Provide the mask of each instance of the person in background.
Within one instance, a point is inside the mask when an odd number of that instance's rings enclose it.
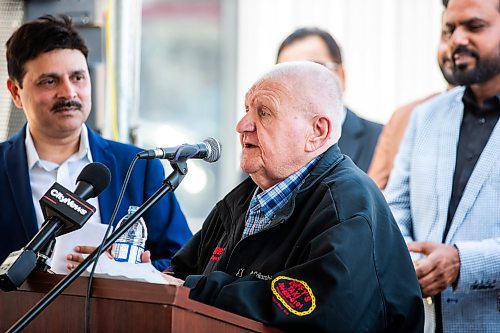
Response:
[[[190,298],[278,327],[288,332],[420,332],[423,328],[423,306],[414,269],[405,243],[380,190],[350,159],[341,153],[337,143],[340,137],[343,112],[340,82],[328,69],[312,62],[302,61],[275,65],[252,86],[245,96],[245,114],[236,127],[242,147],[241,169],[251,176],[235,188],[215,206],[199,231],[173,258],[167,280],[190,287]]]
[[[500,2],[496,0],[449,0],[443,16],[444,34],[452,64],[453,81],[460,86],[433,98],[414,108],[385,192],[386,199],[408,243],[408,250],[421,257],[415,261],[416,274],[424,297],[432,297],[436,319],[436,332],[497,332],[500,328],[499,304],[500,278],[500,207],[499,203],[500,183],[500,127],[498,120],[500,113]]]
[[[370,166],[368,170],[368,174],[382,190],[386,187],[392,167],[402,139],[408,124],[413,109],[418,105],[438,95],[440,93],[433,93],[427,97],[414,101],[399,108],[394,112],[390,119],[384,127],[378,141]],[[447,52],[447,45],[444,30],[442,30],[440,41],[438,46],[437,57],[438,64],[443,76],[448,83],[447,90],[456,86],[452,76],[452,62]]]
[[[114,208],[128,168],[133,158],[141,150],[133,146],[104,139],[84,124],[91,109],[91,85],[87,63],[88,50],[83,39],[74,28],[68,16],[44,16],[24,24],[15,31],[6,43],[6,53],[8,74],[7,87],[16,106],[23,109],[28,122],[17,134],[0,144],[0,201],[2,205],[0,212],[0,263],[13,251],[18,250],[27,244],[36,233],[44,220],[38,201],[55,181],[73,191],[76,179],[86,164],[96,161],[105,164],[111,171],[111,183],[100,196],[88,201],[98,209],[88,223],[108,223]],[[162,270],[169,266],[171,256],[191,237],[191,233],[174,194],[167,194],[159,203],[148,211],[144,216],[148,229],[146,248],[150,250],[151,259],[156,268]],[[164,178],[164,169],[159,161],[141,161],[136,164],[117,217],[125,216],[129,205],[139,206],[159,188]]]
[[[340,81],[342,90],[344,93],[346,84],[345,77],[345,73],[342,61],[341,50],[334,38],[327,32],[318,28],[301,28],[296,30],[286,38],[281,44],[278,50],[277,59],[277,63],[281,63],[289,61],[312,61],[323,65],[337,75]],[[360,117],[348,108],[344,107],[342,110],[342,133],[338,143],[339,147],[343,153],[350,157],[359,168],[366,173],[371,161],[377,141],[382,129],[382,125],[367,120]]]

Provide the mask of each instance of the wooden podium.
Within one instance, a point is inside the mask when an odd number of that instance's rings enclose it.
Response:
[[[281,331],[247,318],[192,300],[188,298],[189,288],[110,279],[94,278],[91,301],[91,332],[188,332],[215,332],[219,333],[240,332],[260,332],[275,333]],[[85,332],[85,297],[88,278],[79,277],[35,319],[22,332]],[[49,290],[61,280],[63,276],[44,273],[35,273],[17,291],[7,292],[0,291],[0,332],[5,332],[39,301]]]

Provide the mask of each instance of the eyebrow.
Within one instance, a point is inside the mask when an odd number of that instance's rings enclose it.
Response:
[[[477,17],[473,17],[466,20],[459,21],[458,24],[459,25],[470,25],[476,23],[480,23],[484,24],[489,25],[489,23],[487,20]],[[455,24],[450,22],[446,22],[445,25],[446,27],[455,26],[457,25]]]
[[[48,78],[52,78],[55,79],[59,77],[60,76],[55,73],[49,72],[51,73],[43,73],[36,78],[36,81],[40,81],[40,80]]]
[[[467,20],[461,21],[460,20],[460,24],[464,24],[479,23],[477,22],[488,24],[490,23],[486,20],[478,17],[474,17]]]
[[[87,71],[85,70],[76,70],[71,73],[72,75],[79,74],[86,74]]]
[[[56,78],[61,76],[60,74],[53,72],[50,72],[46,73],[41,73],[43,74],[39,75],[39,78],[51,77]],[[84,70],[75,70],[70,73],[70,77],[71,76],[79,74],[86,74],[86,71]]]

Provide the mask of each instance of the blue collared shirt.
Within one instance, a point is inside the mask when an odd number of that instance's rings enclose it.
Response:
[[[262,192],[261,193],[258,187],[251,200],[247,213],[244,231],[243,230],[242,239],[243,239],[250,235],[257,233],[269,225],[276,212],[288,202],[295,190],[299,189],[307,176],[322,156],[320,155],[315,158],[299,170],[281,182]]]

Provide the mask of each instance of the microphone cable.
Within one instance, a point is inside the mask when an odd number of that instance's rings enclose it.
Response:
[[[103,246],[102,246],[109,235],[111,230],[111,226],[113,225],[124,195],[127,186],[133,169],[138,159],[137,154],[132,161],[128,169],[115,207],[100,245],[91,270],[89,277],[86,291],[85,302],[85,329],[86,333],[90,333],[90,303],[92,283],[94,274],[99,258],[104,250]]]

